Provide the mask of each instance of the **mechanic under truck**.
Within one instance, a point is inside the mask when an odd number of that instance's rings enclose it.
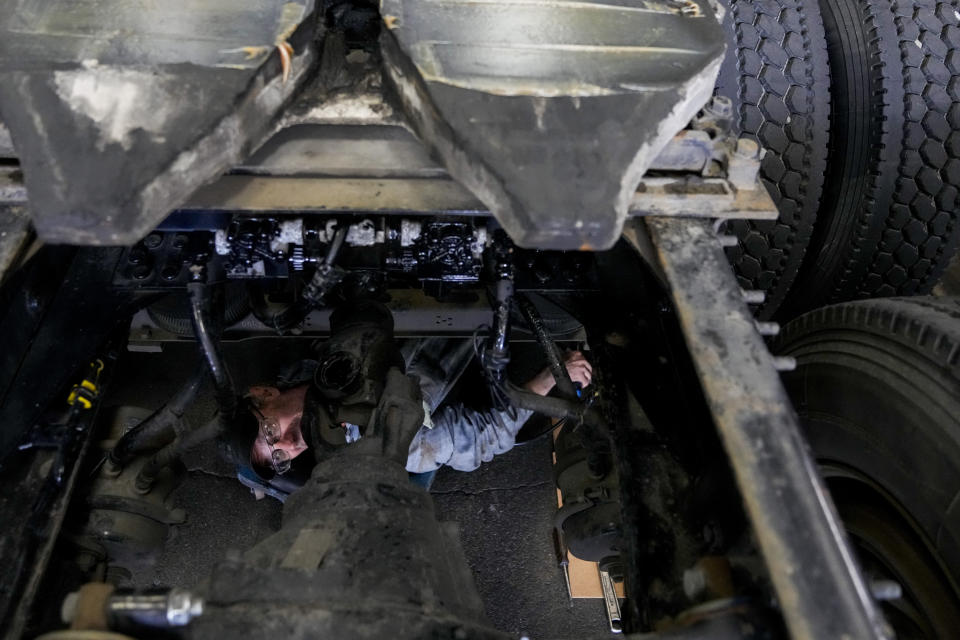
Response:
[[[953,258],[960,235],[960,3],[929,0],[342,0],[134,2],[127,0],[9,0],[0,10],[0,509],[0,628],[11,638],[428,638],[600,637],[612,632],[647,638],[950,638],[960,630],[960,309]],[[589,562],[604,603],[568,603],[572,562]],[[461,487],[484,478],[513,480],[468,492]]]

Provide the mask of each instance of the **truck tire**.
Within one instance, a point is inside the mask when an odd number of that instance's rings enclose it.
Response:
[[[931,291],[956,248],[960,234],[956,211],[960,169],[960,14],[957,3],[932,0],[820,0],[831,68],[832,110],[828,177],[813,237],[788,307],[795,313],[833,302],[861,298],[924,293]]]
[[[904,597],[884,604],[885,613],[900,637],[952,637],[960,625],[960,493],[960,303],[956,300],[916,298],[860,301],[827,307],[807,314],[787,324],[773,345],[776,353],[797,358],[798,367],[783,377],[812,449],[868,578],[894,580],[901,585]]]
[[[726,231],[737,236],[739,243],[727,252],[743,288],[766,290],[766,300],[756,311],[760,317],[770,317],[784,299],[798,271],[812,233],[820,201],[826,168],[830,108],[828,63],[825,36],[817,0],[723,0],[727,10],[723,25],[728,36],[728,49],[715,92],[732,100],[734,111],[733,131],[756,140],[767,151],[761,165],[761,176],[781,214],[777,221],[730,221]]]

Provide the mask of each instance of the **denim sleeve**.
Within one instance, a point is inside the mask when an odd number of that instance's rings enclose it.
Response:
[[[445,399],[450,391],[460,378],[474,356],[473,339],[454,339],[433,337],[409,340],[402,346],[402,352],[407,368],[407,373],[419,377],[421,390],[429,415],[433,415]]]
[[[534,412],[516,409],[514,413],[494,410],[476,411],[460,406],[446,405],[432,415],[433,428],[422,427],[411,443],[406,470],[415,473],[422,473],[438,469],[443,464],[460,471],[472,471],[495,456],[506,452],[513,448],[517,432]]]
[[[480,411],[468,409],[460,405],[442,404],[450,390],[460,377],[474,355],[473,341],[437,338],[408,341],[403,350],[408,372],[419,377],[427,413],[431,415],[432,425],[421,428],[411,444],[406,469],[414,473],[422,473],[436,470],[444,464],[461,471],[472,471],[495,456],[513,448],[516,434],[533,413],[528,411],[502,412],[491,409]]]

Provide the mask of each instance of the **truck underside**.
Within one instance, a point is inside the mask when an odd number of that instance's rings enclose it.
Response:
[[[133,637],[507,637],[488,622],[454,528],[438,522],[429,494],[407,480],[405,447],[424,420],[419,389],[397,370],[379,366],[388,349],[430,336],[472,343],[475,359],[452,383],[451,401],[535,411],[517,441],[554,440],[554,475],[562,503],[552,524],[560,553],[598,564],[611,630],[668,637],[883,637],[940,632],[956,617],[956,590],[949,571],[926,592],[851,542],[828,492],[850,480],[812,454],[794,406],[800,379],[790,333],[771,354],[780,326],[750,261],[779,274],[763,286],[794,312],[812,305],[786,297],[788,264],[806,291],[826,273],[823,260],[808,268],[784,252],[779,229],[792,196],[788,167],[807,175],[814,160],[777,153],[768,122],[748,136],[749,91],[723,92],[730,69],[748,76],[743,14],[780,7],[753,22],[791,47],[789,16],[803,2],[725,3],[703,0],[592,2],[383,0],[379,6],[358,2],[191,2],[174,5],[18,0],[0,14],[0,308],[4,348],[0,358],[0,471],[10,489],[0,503],[9,528],[0,549],[5,567],[0,605],[10,636],[118,631]],[[256,495],[283,499],[283,521],[249,549],[220,558],[206,580],[137,592],[131,577],[148,572],[185,519],[172,500],[193,455],[213,458],[228,445],[238,395],[302,354],[314,354],[325,377],[318,385],[347,417],[365,411],[357,442],[330,440],[297,478],[238,476]],[[132,366],[149,367],[150,355],[182,358],[182,367],[164,370],[177,393],[152,407],[118,403],[110,388]],[[936,212],[928,218],[919,250],[891,249],[897,261],[883,277],[912,260],[911,277],[932,287],[950,254],[952,228],[937,236]],[[574,387],[561,361],[564,348],[587,351],[596,373],[589,388]],[[553,395],[539,397],[519,385],[545,365],[557,381]],[[938,175],[936,206],[952,214],[950,155]],[[960,22],[960,13],[934,2],[941,19]],[[841,6],[826,19],[825,51]],[[814,127],[794,145],[816,143]],[[781,73],[798,73],[785,57]]]

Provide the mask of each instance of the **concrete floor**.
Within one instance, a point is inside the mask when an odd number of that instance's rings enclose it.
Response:
[[[551,440],[544,438],[517,448],[470,474],[441,469],[431,490],[440,519],[459,523],[462,543],[484,601],[489,622],[502,631],[534,639],[600,637],[610,634],[601,600],[569,601],[550,535],[557,500],[551,470]],[[202,580],[214,565],[234,549],[242,551],[276,530],[280,524],[281,504],[269,498],[258,501],[232,477],[230,467],[220,462],[213,446],[192,453],[185,461],[191,472],[172,496],[174,503],[187,511],[187,523],[173,528],[158,563],[135,572],[137,586],[190,586]],[[177,381],[194,362],[190,344],[157,354],[128,354],[110,396],[110,403],[157,407],[176,387]],[[258,382],[248,363],[265,361],[253,358],[249,344],[229,354],[238,384]],[[194,412],[201,416],[212,408],[208,393],[197,402]],[[266,360],[284,361],[283,348],[272,348]]]
[[[460,523],[462,542],[490,621],[497,629],[526,635],[531,638],[578,638],[610,635],[602,600],[569,600],[561,571],[558,566],[552,539],[552,525],[556,509],[556,492],[552,472],[552,441],[547,437],[536,442],[521,446],[470,473],[457,472],[446,468],[440,472],[431,490],[440,519]]]

